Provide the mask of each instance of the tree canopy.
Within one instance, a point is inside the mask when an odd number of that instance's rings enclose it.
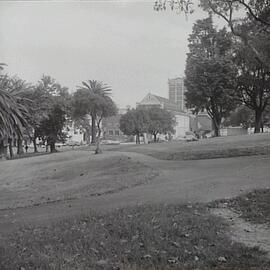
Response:
[[[175,10],[178,12],[185,12],[186,14],[194,12],[195,4],[198,3],[198,7],[200,7],[206,11],[213,13],[223,18],[230,26],[234,27],[239,21],[237,21],[236,16],[239,17],[238,10],[244,10],[247,17],[256,21],[266,26],[270,26],[270,19],[269,15],[270,9],[270,0],[207,0],[202,0],[198,1],[194,0],[154,0],[154,9],[158,11],[165,10],[168,6],[171,10]]]
[[[255,119],[255,133],[260,132],[262,121],[263,113],[268,106],[270,106],[270,66],[264,64],[256,57],[256,53],[248,46],[241,42],[237,42],[235,52],[235,63],[237,66],[238,71],[237,84],[237,91],[239,99],[243,103],[249,108],[254,111]],[[259,50],[264,51],[265,56],[270,58],[270,40],[269,35],[267,35],[263,32],[257,32],[257,39],[253,42],[255,47]],[[256,32],[256,27],[249,24],[246,27],[247,31]]]
[[[224,29],[217,31],[213,25],[212,18],[211,17],[201,20],[199,20],[194,24],[192,33],[189,38],[189,52],[187,57],[185,74],[186,74],[185,84],[187,88],[186,97],[187,106],[192,109],[195,113],[206,110],[210,117],[212,118],[216,136],[219,136],[219,131],[222,118],[227,116],[236,106],[235,100],[236,76],[237,71],[236,70],[231,57],[232,51],[232,42],[230,34]]]
[[[145,108],[140,108],[140,107],[136,109],[128,110],[126,114],[122,115],[120,119],[120,128],[122,132],[126,135],[131,135],[136,136],[136,143],[140,143],[139,137],[145,133],[149,133],[154,136],[154,140],[156,143],[158,134],[168,134],[166,133],[174,134],[175,119],[173,115],[169,112],[163,109],[157,107]]]
[[[117,108],[111,97],[111,88],[107,85],[102,82],[94,80],[90,80],[87,82],[82,82],[82,86],[78,88],[73,97],[73,117],[76,119],[83,118],[87,115],[91,115],[91,142],[92,144],[96,143],[96,153],[101,152],[100,147],[101,125],[102,119],[111,116],[115,115],[117,112]]]
[[[100,136],[100,124],[103,118],[116,114],[117,109],[113,101],[110,96],[111,94],[111,88],[107,85],[102,82],[94,80],[90,80],[87,82],[82,82],[82,86],[78,87],[78,88],[73,97],[73,108],[74,106],[73,115],[74,118],[79,118],[83,117],[87,114],[91,116],[91,123],[92,121],[91,129],[92,137],[91,142],[94,143],[96,142],[96,134],[97,128]]]
[[[34,129],[34,136],[33,140],[35,141],[37,137],[39,137],[46,141],[49,146],[51,152],[56,152],[55,143],[59,141],[63,142],[65,139],[65,135],[63,131],[64,126],[67,118],[70,114],[71,104],[71,99],[67,88],[62,86],[58,83],[50,76],[43,76],[36,86],[34,88],[30,94],[30,96],[35,104],[32,109],[35,113],[31,119],[32,124]]]
[[[20,95],[21,91],[23,90],[25,85],[23,81],[16,78],[11,78],[7,75],[0,74],[0,155],[5,155],[5,141],[9,142],[15,137],[21,140],[25,131],[29,131],[29,123],[27,122],[27,118],[29,115],[28,109],[24,106],[23,101],[24,100]],[[0,70],[3,70],[4,64],[0,64]],[[11,150],[11,156],[13,153]]]
[[[25,128],[29,127],[28,122],[27,124],[26,117],[28,116],[28,112],[25,106],[21,103],[19,101],[20,98],[16,95],[17,93],[13,91],[10,87],[10,78],[2,74],[0,77],[0,138],[3,139],[8,137],[13,136],[14,133],[20,136],[24,133]]]
[[[130,109],[132,110],[128,110],[126,114],[122,115],[120,119],[120,130],[126,135],[132,135],[136,136],[136,143],[139,145],[140,141],[139,137],[148,131],[148,129],[150,121],[149,115],[146,110],[140,109]]]
[[[175,133],[174,127],[175,125],[175,119],[173,115],[169,112],[164,109],[162,109],[157,107],[153,107],[147,110],[149,117],[150,120],[148,128],[148,132],[154,136],[154,142],[158,141],[157,140],[157,135],[160,134],[165,134],[169,133],[171,134]]]
[[[270,65],[270,57],[265,57],[263,50],[259,50],[254,46],[254,42],[256,39],[256,35],[250,33],[244,30],[241,26],[246,23],[250,22],[257,27],[258,31],[263,31],[269,35],[270,31],[270,0],[203,0],[199,0],[199,7],[211,14],[221,17],[227,24],[234,36],[238,37],[243,43],[251,49],[260,61],[269,67]],[[176,10],[178,12],[192,13],[196,8],[195,6],[196,0],[156,0],[154,3],[154,10],[163,10],[169,6],[172,10]],[[243,16],[239,16],[240,13]]]

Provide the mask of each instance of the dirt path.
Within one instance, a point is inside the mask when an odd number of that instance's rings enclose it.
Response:
[[[265,188],[270,186],[269,172],[270,156],[255,156],[212,160],[174,161],[162,161],[142,154],[119,152],[110,152],[97,156],[85,151],[76,150],[68,152],[32,158],[10,161],[5,161],[0,164],[0,220],[0,233],[8,232],[23,224],[30,224],[51,222],[67,217],[72,217],[84,213],[88,213],[90,209],[102,211],[145,203],[178,203],[191,201],[196,202],[206,202],[218,199],[232,197],[256,188]]]
[[[257,224],[252,224],[249,222],[247,222],[241,218],[239,218],[239,215],[235,212],[227,208],[217,208],[213,209],[212,213],[217,216],[221,217],[227,221],[230,226],[230,230],[229,237],[234,241],[239,242],[247,246],[252,247],[258,247],[262,250],[266,252],[270,259],[270,228],[265,225]]]

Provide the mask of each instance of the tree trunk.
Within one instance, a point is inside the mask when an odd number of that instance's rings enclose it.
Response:
[[[154,139],[155,144],[157,141],[157,134],[153,133]]]
[[[55,141],[50,141],[50,152],[53,153],[57,152],[55,145]]]
[[[36,140],[36,138],[33,139],[34,153],[38,153],[37,145]]]
[[[17,142],[17,154],[19,155],[24,153],[22,141],[22,139],[19,135]]]
[[[10,138],[8,139],[9,149],[9,153],[11,158],[13,158],[14,155],[13,150],[12,139]]]
[[[100,147],[100,138],[99,135],[96,139],[96,145],[95,154],[101,154],[102,152],[101,148]]]
[[[96,139],[96,145],[95,154],[101,154],[102,152],[101,147],[100,149],[100,145],[101,129],[100,124],[102,119],[99,119],[98,124],[97,122],[98,131],[98,135]]]
[[[34,153],[37,153],[38,152],[36,140],[37,139],[36,132],[34,132],[33,144],[34,146]]]
[[[255,126],[254,133],[260,133],[261,128],[262,112],[260,109],[256,109],[258,110],[255,110]]]
[[[4,140],[1,140],[0,143],[0,161],[3,160],[5,160],[6,159],[5,148]]]
[[[221,120],[214,118],[212,120],[214,129],[214,133],[215,137],[219,137],[220,135],[220,124]]]
[[[146,134],[143,134],[143,143],[146,144]]]
[[[136,134],[136,144],[140,144],[140,135],[138,134]]]
[[[94,144],[95,144],[96,140],[96,117],[91,115],[91,131],[92,135],[91,138],[91,143]]]
[[[90,145],[90,136],[91,132],[87,130],[85,134],[86,139],[85,137],[87,145]]]

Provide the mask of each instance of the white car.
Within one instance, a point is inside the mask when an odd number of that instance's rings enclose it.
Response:
[[[119,141],[115,140],[116,141],[112,140],[103,140],[102,139],[101,144],[108,145],[118,145],[121,143]]]
[[[186,141],[189,142],[194,141],[198,141],[198,139],[194,133],[190,131],[189,131],[184,134],[186,134],[185,137]]]
[[[55,143],[56,148],[57,147],[61,147],[66,145],[63,143]]]
[[[81,145],[80,142],[76,141],[67,141],[66,144],[68,146],[80,146]]]

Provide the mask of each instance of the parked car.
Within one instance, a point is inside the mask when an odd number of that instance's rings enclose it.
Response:
[[[177,141],[186,141],[186,140],[185,136],[178,136],[174,139]]]
[[[66,144],[68,146],[80,146],[81,145],[80,142],[76,141],[67,141]]]
[[[121,143],[119,141],[115,140],[103,140],[102,139],[101,144],[110,145],[118,145]]]
[[[187,131],[185,134],[185,138],[187,142],[196,141],[198,141],[198,139],[194,133],[190,131]]]
[[[60,147],[65,146],[65,143],[62,143],[59,142],[55,143],[56,148],[57,147]]]

